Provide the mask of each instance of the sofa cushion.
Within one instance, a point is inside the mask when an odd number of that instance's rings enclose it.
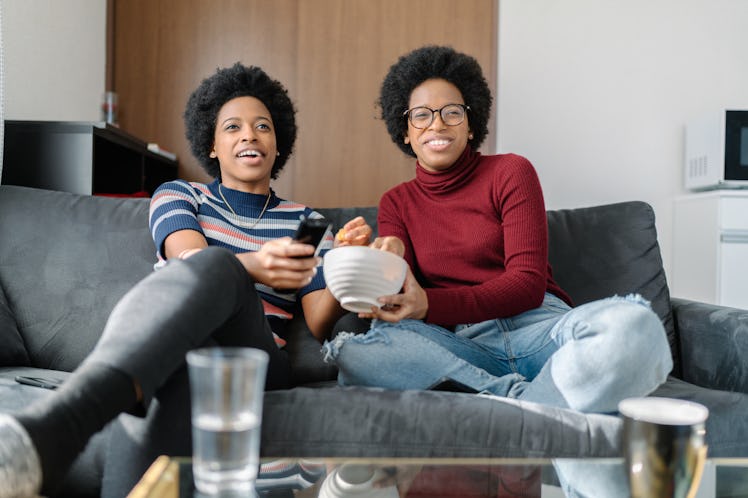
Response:
[[[737,392],[724,391],[697,386],[670,376],[666,382],[655,390],[651,395],[692,401],[702,404],[708,408],[709,414],[705,425],[709,456],[711,458],[745,457],[748,453],[748,420],[745,415],[748,411],[748,394]],[[733,496],[748,496],[748,495],[729,495]]]
[[[16,376],[21,376],[36,377],[48,379],[59,379],[64,380],[70,373],[65,372],[19,366],[13,366],[9,367],[0,367],[0,413],[10,413],[19,411],[35,401],[50,395],[55,391],[48,389],[21,384],[15,381]]]
[[[30,361],[20,334],[14,317],[8,303],[0,281],[0,367],[5,366],[28,366]]]
[[[293,389],[267,392],[264,399],[261,452],[266,457],[420,457],[444,458],[539,457],[620,457],[620,441],[621,420],[615,416],[583,413],[570,410],[510,399],[462,393],[411,390],[397,391],[366,387],[336,387],[319,388],[298,387]]]
[[[292,374],[292,380],[295,385],[307,385],[337,380],[337,367],[333,364],[324,362],[320,343],[309,330],[303,316],[300,306],[295,316],[286,329],[287,334],[284,338],[288,341],[284,349],[288,353]]]
[[[377,216],[378,208],[373,206],[355,207],[331,208],[319,208],[315,210],[321,214],[327,219],[333,223],[333,228],[334,232],[343,227],[345,223],[358,216],[362,216],[373,230],[373,237],[376,237],[378,231]]]
[[[654,212],[649,204],[638,201],[620,203],[583,208],[548,211],[549,247],[549,260],[552,266],[554,278],[578,305],[613,295],[640,294],[649,301],[665,327],[674,362],[673,374],[680,376],[678,343],[675,334],[669,292],[657,237]]]
[[[126,291],[151,271],[155,258],[155,250],[148,231],[148,215],[149,201],[145,199],[119,199],[81,195],[6,185],[0,187],[0,212],[13,214],[0,216],[0,279],[32,366],[67,371],[73,370],[95,345],[114,305]]]

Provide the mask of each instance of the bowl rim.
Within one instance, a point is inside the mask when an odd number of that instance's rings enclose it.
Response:
[[[358,252],[368,253],[373,255],[377,253],[377,257],[388,258],[396,258],[398,262],[401,262],[407,266],[407,263],[402,256],[400,256],[392,252],[374,248],[367,246],[339,246],[341,247],[336,247],[329,250],[325,253],[323,259],[328,257],[328,255],[333,254],[337,255],[343,253],[339,250],[347,249],[345,250],[355,250]]]

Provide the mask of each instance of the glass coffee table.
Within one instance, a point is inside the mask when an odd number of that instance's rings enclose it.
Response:
[[[272,498],[334,498],[346,496],[376,496],[356,491],[362,485],[374,486],[377,490],[376,497],[441,498],[518,497],[561,498],[566,496],[561,487],[565,471],[577,476],[583,486],[597,485],[602,489],[594,495],[603,498],[628,495],[622,459],[556,460],[538,459],[363,459],[323,458],[319,459],[262,459],[256,487],[258,496]],[[156,460],[130,494],[128,498],[188,498],[201,496],[193,487],[191,459],[162,456]],[[692,498],[729,498],[748,497],[748,459],[710,459],[706,463],[698,490]]]

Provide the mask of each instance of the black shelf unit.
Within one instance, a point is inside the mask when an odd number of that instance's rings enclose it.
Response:
[[[16,185],[63,191],[87,195],[135,195],[144,192],[150,195],[163,182],[177,178],[178,172],[178,161],[149,150],[146,142],[104,122],[19,121],[7,120],[5,126],[2,184]]]

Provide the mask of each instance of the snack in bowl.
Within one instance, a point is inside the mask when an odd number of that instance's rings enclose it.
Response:
[[[369,312],[372,306],[381,307],[377,300],[379,297],[398,293],[402,287],[406,274],[407,264],[403,258],[393,253],[364,246],[341,246],[327,252],[324,257],[323,264],[326,283],[328,288],[344,309],[354,312]]]

